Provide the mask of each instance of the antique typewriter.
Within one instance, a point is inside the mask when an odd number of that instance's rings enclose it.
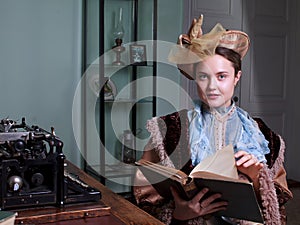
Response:
[[[15,121],[8,119],[2,119],[0,122],[0,180],[0,210],[27,207],[54,205],[61,207],[68,203],[90,202],[99,201],[101,197],[101,192],[87,185],[75,174],[68,173],[65,169],[65,156],[62,150],[63,146],[63,142],[55,135],[54,128],[49,132],[37,126],[27,126],[24,117],[19,124]]]

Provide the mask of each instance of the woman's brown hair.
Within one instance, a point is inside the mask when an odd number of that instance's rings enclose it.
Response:
[[[231,49],[230,49],[223,47],[217,47],[214,53],[222,56],[231,62],[233,66],[235,71],[235,76],[241,69],[241,56],[236,52]]]

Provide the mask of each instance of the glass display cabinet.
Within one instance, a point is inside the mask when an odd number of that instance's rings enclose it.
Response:
[[[80,143],[84,160],[84,170],[98,179],[104,184],[117,193],[130,193],[135,169],[134,162],[140,158],[144,146],[148,140],[149,135],[145,128],[147,120],[156,115],[155,79],[156,75],[156,46],[157,0],[85,0],[83,4],[83,41],[83,68],[82,105],[81,118],[82,142]]]

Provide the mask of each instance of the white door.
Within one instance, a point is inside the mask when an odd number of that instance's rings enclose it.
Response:
[[[275,1],[269,0],[257,0],[253,1],[245,0],[243,6],[243,29],[250,35],[252,42],[250,53],[244,61],[244,74],[241,84],[241,107],[245,109],[253,116],[262,118],[267,124],[271,128],[283,137],[287,145],[285,156],[286,166],[288,177],[296,180],[300,180],[299,168],[298,166],[300,154],[297,147],[299,138],[296,133],[299,128],[296,124],[295,117],[299,118],[295,109],[295,93],[298,93],[299,78],[297,66],[294,62],[296,51],[296,39],[295,34],[299,29],[296,25],[297,11],[296,0],[279,0]]]

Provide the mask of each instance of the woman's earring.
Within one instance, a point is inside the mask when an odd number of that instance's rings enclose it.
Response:
[[[234,96],[233,99],[234,102],[238,102],[238,100],[239,100],[237,96]]]

